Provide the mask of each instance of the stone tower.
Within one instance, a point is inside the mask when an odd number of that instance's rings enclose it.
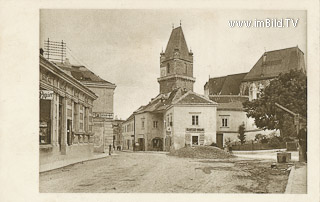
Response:
[[[157,79],[160,85],[160,93],[166,93],[170,92],[174,89],[179,87],[185,90],[189,91],[189,90],[193,91],[193,86],[195,79],[193,76],[193,54],[190,49],[190,52],[188,49],[181,26],[173,29],[165,51],[160,53],[160,78]]]

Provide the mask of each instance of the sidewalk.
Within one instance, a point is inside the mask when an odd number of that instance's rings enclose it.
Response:
[[[70,165],[87,161],[103,158],[107,157],[110,155],[107,153],[93,153],[93,155],[89,157],[81,157],[73,159],[68,159],[60,161],[53,162],[49,164],[41,165],[40,164],[39,171],[40,172],[44,172],[56,169]],[[118,155],[117,153],[113,152],[111,156]]]
[[[285,192],[285,194],[307,194],[307,164],[305,163],[297,163],[292,169],[290,173],[287,186]]]

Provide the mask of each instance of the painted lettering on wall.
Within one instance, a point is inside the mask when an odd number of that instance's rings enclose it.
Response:
[[[53,91],[47,90],[40,90],[40,99],[47,100],[52,100],[53,98],[53,93],[54,95]]]

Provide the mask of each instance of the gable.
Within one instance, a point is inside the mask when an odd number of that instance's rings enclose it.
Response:
[[[173,104],[179,104],[177,105],[182,104],[215,104],[214,102],[208,99],[197,94],[190,91],[189,90],[189,94],[188,92],[185,96],[183,96],[175,103]]]

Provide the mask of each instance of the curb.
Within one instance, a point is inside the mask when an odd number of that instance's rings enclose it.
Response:
[[[40,173],[42,173],[54,170],[68,166],[76,164],[81,163],[88,161],[95,160],[108,157],[111,156],[117,155],[119,154],[114,154],[110,155],[106,154],[106,155],[99,154],[90,158],[89,156],[89,158],[74,160],[69,162],[63,161],[61,161],[60,164],[48,166],[48,167],[43,166],[42,169],[40,165],[39,172]],[[56,161],[55,163],[57,163]]]
[[[291,194],[292,186],[293,182],[294,178],[293,180],[295,173],[295,166],[292,166],[290,170],[290,172],[287,185],[284,193],[287,194]]]

